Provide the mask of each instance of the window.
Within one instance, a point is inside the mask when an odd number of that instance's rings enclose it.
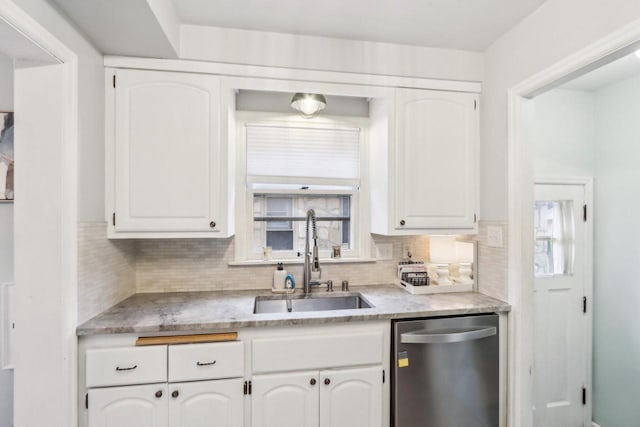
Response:
[[[534,206],[534,224],[535,238],[534,261],[534,277],[539,278],[573,274],[573,266],[575,247],[575,241],[574,237],[575,231],[573,212],[573,200],[563,201],[535,201]]]
[[[368,230],[361,230],[366,224],[361,217],[363,204],[361,193],[366,186],[361,178],[366,134],[366,119],[352,118],[338,122],[324,118],[311,121],[297,117],[285,119],[264,113],[242,113],[238,112],[238,136],[244,143],[239,154],[240,164],[244,166],[238,175],[244,181],[238,185],[240,205],[236,241],[236,261],[255,261],[263,259],[263,247],[272,247],[272,259],[302,259],[306,233],[306,213],[310,208],[316,212],[318,241],[321,258],[329,258],[333,246],[341,246],[342,258],[361,258],[369,244]]]

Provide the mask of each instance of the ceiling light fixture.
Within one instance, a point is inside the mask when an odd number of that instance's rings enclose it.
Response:
[[[635,56],[639,58],[640,58],[640,49],[635,51]]]
[[[325,108],[327,103],[325,97],[320,94],[300,93],[296,93],[291,100],[291,107],[301,113],[304,118],[312,118],[317,113]]]

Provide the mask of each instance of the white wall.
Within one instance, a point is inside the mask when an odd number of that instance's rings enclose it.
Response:
[[[640,305],[640,223],[638,219],[640,210],[640,106],[640,75],[599,91],[595,93],[597,130],[595,197],[595,246],[594,332],[594,421],[604,427],[615,426],[636,426],[640,417],[637,386],[640,382],[640,335],[638,331],[638,309]]]
[[[592,177],[594,173],[595,127],[595,116],[593,94],[589,92],[556,89],[535,98],[535,123],[533,128],[535,157],[534,164],[535,177]]]
[[[18,7],[55,37],[77,56],[78,97],[78,164],[63,165],[60,160],[74,158],[74,153],[65,153],[59,147],[73,146],[73,141],[57,139],[66,135],[55,131],[57,123],[50,123],[62,109],[55,104],[55,87],[60,88],[61,80],[43,81],[32,73],[42,67],[21,70],[23,76],[31,75],[36,84],[31,84],[23,79],[23,89],[29,89],[28,101],[40,97],[41,101],[30,103],[44,116],[34,123],[23,127],[20,135],[33,145],[23,145],[21,158],[25,159],[44,176],[57,177],[65,176],[64,184],[62,179],[46,179],[36,174],[27,174],[25,167],[16,169],[16,190],[23,188],[33,196],[16,202],[16,222],[15,226],[17,314],[16,362],[14,418],[17,426],[73,426],[76,415],[76,387],[75,330],[77,313],[76,261],[76,230],[68,224],[77,220],[104,221],[104,79],[103,58],[47,0],[8,0],[0,2],[0,11],[10,11]],[[68,183],[73,181],[73,175],[61,172],[61,166],[78,169],[78,189],[77,212],[72,208],[76,191]],[[54,131],[48,136],[41,123],[48,123]],[[26,100],[16,95],[16,108],[23,106]],[[28,214],[40,211],[40,219],[31,221]],[[20,119],[25,122],[34,118],[26,114]],[[39,146],[46,139],[50,145]],[[19,145],[17,127],[16,132],[17,149]],[[34,184],[37,177],[41,184]]]
[[[531,76],[633,21],[640,18],[640,2],[625,0],[548,0],[542,6],[490,46],[485,52],[481,123],[481,218],[485,220],[507,220],[507,90]]]
[[[78,187],[78,221],[104,221],[104,170],[105,166],[104,149],[104,68],[102,55],[60,14],[45,0],[12,0],[68,47],[78,56],[79,91],[78,106],[80,117],[78,130],[79,136],[78,167],[79,180]]]
[[[482,53],[458,50],[431,48],[385,43],[348,40],[333,38],[198,26],[184,25],[181,28],[181,43],[180,58],[231,63],[322,70],[456,80],[482,81],[483,62]]]
[[[0,203],[0,284],[7,282],[13,282],[14,278],[14,243],[13,235],[14,231],[13,220],[13,203]],[[0,370],[0,427],[11,427],[13,419],[13,371],[9,370]],[[13,111],[13,60],[0,54],[0,111]],[[0,341],[0,355],[2,352],[2,344]]]

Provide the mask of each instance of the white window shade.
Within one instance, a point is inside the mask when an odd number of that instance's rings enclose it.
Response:
[[[300,184],[311,183],[322,179],[359,181],[360,173],[360,128],[335,127],[264,124],[246,124],[247,176],[249,182],[271,182],[273,178],[282,177],[289,181],[295,177]]]

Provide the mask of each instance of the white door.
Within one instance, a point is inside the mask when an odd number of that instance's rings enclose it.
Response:
[[[376,367],[320,371],[320,427],[382,427],[382,367]]]
[[[567,427],[584,425],[586,412],[583,402],[583,389],[587,384],[587,369],[591,351],[588,342],[588,316],[585,312],[587,269],[591,264],[586,252],[585,189],[583,185],[546,185],[535,185],[534,228],[535,232],[534,289],[534,426],[539,427]]]
[[[89,406],[88,411],[89,427],[168,427],[168,407],[167,384],[153,384],[147,385],[90,389],[88,400]]]
[[[396,205],[396,229],[421,229],[474,228],[477,200],[477,178],[476,174],[478,130],[477,94],[405,89],[397,89],[396,94],[397,134],[395,172],[396,178],[395,192],[397,196]]]
[[[169,406],[169,423],[171,427],[243,427],[243,402],[244,398],[243,389],[243,379],[235,379],[174,383],[169,384],[170,401]]]
[[[217,76],[137,70],[117,70],[115,92],[115,230],[120,231],[215,231],[221,227],[220,221],[220,207],[214,193],[220,184],[219,168],[215,166],[220,160],[219,130],[220,100],[220,80]]]
[[[319,416],[319,378],[318,371],[302,372],[267,375],[257,375],[252,378],[252,427],[317,427]]]

